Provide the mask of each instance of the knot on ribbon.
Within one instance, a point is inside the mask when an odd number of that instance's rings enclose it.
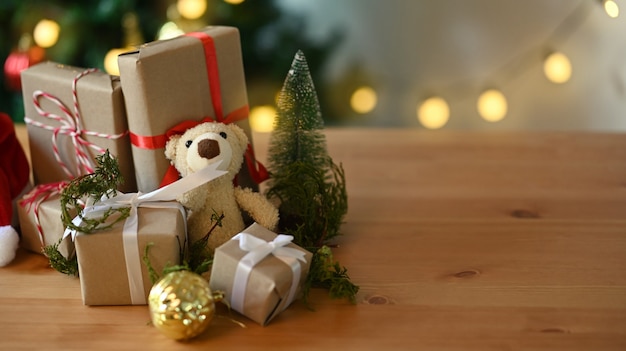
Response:
[[[268,242],[264,240],[247,233],[243,232],[233,237],[233,240],[239,240],[239,248],[244,251],[249,252],[240,260],[253,267],[266,257],[271,254],[278,257],[290,257],[306,263],[305,255],[303,251],[285,246],[293,241],[293,236],[280,234],[273,240]]]
[[[67,107],[60,99],[53,95],[39,90],[33,91],[33,98],[32,102],[38,114],[43,117],[56,121],[60,125],[54,126],[25,117],[26,123],[52,132],[52,147],[55,158],[58,163],[69,178],[73,178],[85,174],[93,173],[95,166],[89,151],[89,148],[101,154],[106,150],[86,140],[85,135],[94,136],[107,139],[117,139],[125,136],[128,132],[114,135],[85,130],[82,126],[80,110],[77,94],[77,82],[83,77],[91,73],[99,71],[98,69],[92,68],[79,73],[73,80],[72,85],[73,111]],[[70,170],[69,166],[62,160],[59,149],[58,140],[59,134],[68,136],[72,141],[76,157],[76,169]],[[56,105],[61,112],[61,116],[43,109],[40,100],[45,99]]]

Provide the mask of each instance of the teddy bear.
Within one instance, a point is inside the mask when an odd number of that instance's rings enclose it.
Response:
[[[210,252],[233,237],[245,228],[242,209],[256,222],[266,228],[273,230],[277,225],[279,216],[277,207],[260,193],[248,188],[243,188],[234,184],[234,180],[241,167],[249,141],[243,130],[236,125],[217,122],[203,122],[179,134],[170,136],[165,146],[165,156],[182,177],[186,176],[216,162],[222,161],[217,168],[229,173],[178,196],[177,200],[190,211],[187,221],[189,241],[193,243],[205,236],[213,225],[212,214],[223,214],[222,225],[215,228],[210,234],[207,245]]]
[[[8,115],[0,112],[0,157],[0,266],[5,266],[11,262],[15,257],[19,244],[19,236],[14,226],[16,222],[13,215],[15,199],[19,197],[27,186],[29,182],[30,172],[30,167],[23,149],[16,136],[13,121]]]

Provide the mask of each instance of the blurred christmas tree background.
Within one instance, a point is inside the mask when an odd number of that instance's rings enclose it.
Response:
[[[0,59],[3,64],[0,98],[0,111],[9,113],[16,122],[23,122],[24,112],[19,80],[19,72],[30,65],[45,60],[86,68],[95,67],[117,75],[115,65],[109,66],[106,62],[115,63],[118,54],[146,42],[169,38],[210,25],[227,25],[237,27],[240,31],[250,107],[275,106],[275,99],[295,52],[302,50],[306,55],[319,95],[324,117],[328,124],[333,124],[333,113],[325,109],[323,86],[318,83],[326,59],[340,41],[340,33],[322,42],[312,42],[303,36],[306,19],[285,12],[272,0],[37,0],[1,0],[0,5]]]

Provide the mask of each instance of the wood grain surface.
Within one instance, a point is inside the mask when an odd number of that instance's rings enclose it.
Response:
[[[51,270],[45,257],[20,251],[15,262],[0,270],[0,350],[430,350],[626,350],[626,135],[564,132],[478,132],[340,128],[326,130],[329,151],[335,161],[343,163],[347,177],[349,208],[335,254],[361,288],[356,305],[328,298],[324,290],[316,290],[311,297],[315,311],[309,310],[298,301],[264,328],[235,313],[230,316],[247,324],[244,329],[225,318],[215,318],[209,330],[197,339],[183,343],[169,340],[150,325],[147,306],[90,307],[82,305],[79,281]],[[254,134],[257,156],[266,160],[268,134]],[[219,314],[228,317],[229,312],[220,306]]]

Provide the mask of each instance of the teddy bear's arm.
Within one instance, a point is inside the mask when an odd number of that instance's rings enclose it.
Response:
[[[203,184],[192,190],[182,194],[177,199],[182,205],[189,209],[193,211],[198,211],[202,209],[205,205],[205,201],[209,190],[207,189],[208,185],[207,184]]]
[[[270,230],[274,230],[278,223],[279,217],[278,209],[265,197],[261,194],[257,192],[253,192],[251,189],[247,188],[236,187],[234,192],[236,200],[241,209],[245,211],[260,225]]]

